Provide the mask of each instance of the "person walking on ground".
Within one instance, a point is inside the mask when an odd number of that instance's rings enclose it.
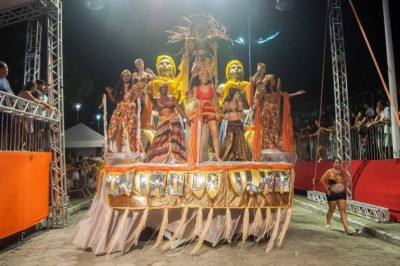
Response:
[[[341,220],[346,234],[352,234],[349,230],[348,225],[346,209],[346,201],[347,193],[346,195],[347,182],[347,178],[344,172],[341,168],[341,159],[336,158],[333,163],[333,168],[327,170],[325,174],[321,177],[320,181],[325,189],[329,207],[327,214],[327,221],[326,228],[331,230],[331,221],[332,217],[337,205],[339,206],[339,211],[341,216]]]

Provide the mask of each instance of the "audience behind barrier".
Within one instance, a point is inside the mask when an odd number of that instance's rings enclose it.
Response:
[[[76,158],[75,154],[68,153],[66,159],[67,186],[68,192],[74,192],[84,190],[92,192],[95,188],[96,179],[96,175],[99,165],[99,161],[95,159],[94,155],[89,155],[86,159],[81,155],[77,156]]]
[[[382,90],[378,90],[373,93],[368,94],[364,92],[360,95],[353,97],[358,100],[354,102],[352,98],[349,98],[350,111],[349,109],[350,136],[352,159],[389,159],[393,158],[392,150],[391,127],[391,120],[390,115],[391,109],[389,101],[383,97]],[[327,106],[321,110],[321,120],[318,127],[318,122],[319,111],[315,111],[307,115],[302,115],[294,118],[294,125],[296,141],[297,154],[299,159],[309,160],[322,159],[333,159],[336,155],[336,136],[335,113],[334,106]]]

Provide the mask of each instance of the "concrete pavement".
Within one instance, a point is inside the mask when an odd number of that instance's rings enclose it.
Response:
[[[268,254],[264,253],[267,242],[257,244],[248,240],[243,247],[238,243],[224,244],[214,247],[203,245],[198,255],[190,255],[191,246],[187,245],[170,252],[163,252],[159,249],[151,249],[152,244],[142,240],[138,246],[125,255],[116,254],[101,256],[95,256],[89,251],[84,251],[71,244],[67,243],[68,238],[86,211],[80,211],[72,215],[67,228],[46,231],[29,239],[22,245],[8,251],[0,253],[0,265],[143,265],[214,265],[218,264],[229,265],[343,265],[400,265],[400,247],[366,234],[369,229],[373,228],[385,235],[391,234],[396,235],[399,229],[400,224],[380,224],[350,215],[349,220],[352,229],[362,229],[359,233],[349,236],[344,234],[342,225],[335,218],[332,222],[333,230],[325,230],[325,212],[327,207],[309,201],[303,197],[296,195],[292,220],[285,239],[281,247],[275,249]],[[357,222],[358,218],[365,221]]]
[[[378,223],[352,214],[348,214],[348,219],[349,225],[355,229],[371,236],[382,240],[398,246],[400,247],[400,223]],[[296,195],[294,199],[295,203],[300,205],[305,208],[317,213],[321,215],[326,215],[327,209],[328,209],[327,205],[322,205],[318,203],[308,200],[305,196]],[[339,211],[335,211],[333,219],[339,222],[341,221]]]

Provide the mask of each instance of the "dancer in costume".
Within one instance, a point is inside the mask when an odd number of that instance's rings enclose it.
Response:
[[[222,149],[220,154],[222,161],[251,161],[252,157],[250,149],[244,136],[244,129],[243,124],[241,119],[244,116],[243,111],[243,105],[240,99],[240,90],[237,88],[231,88],[227,97],[223,105],[222,110],[225,115],[225,117],[228,121],[226,132],[226,136],[222,146]]]
[[[146,86],[148,81],[156,79],[157,77],[151,69],[147,68],[145,69],[144,65],[144,61],[141,59],[136,59],[134,62],[134,64],[137,70],[137,72],[132,73],[132,79],[138,79],[139,81],[140,82],[136,85],[140,88]]]
[[[139,90],[139,95],[141,103],[141,115],[144,108],[145,102],[145,90],[147,85],[149,81],[156,79],[157,77],[151,69],[147,68],[145,69],[144,63],[143,59],[136,59],[134,62],[135,67],[137,71],[132,73],[132,79],[134,83],[135,83]]]
[[[193,68],[194,63],[200,61],[206,68],[210,79],[214,79],[216,85],[218,82],[218,67],[217,60],[218,40],[232,41],[226,30],[224,25],[211,16],[204,13],[192,15],[188,18],[183,18],[188,22],[188,26],[180,26],[166,32],[170,34],[168,43],[174,43],[184,41],[185,43],[179,68],[180,72],[176,79],[179,81],[179,88],[183,93],[189,86],[189,82],[190,70],[193,70],[192,76],[198,74],[199,68]],[[177,100],[182,101],[183,97]]]
[[[157,129],[156,130],[156,135],[147,154],[148,163],[168,163],[172,162],[177,163],[186,163],[186,151],[183,131],[178,113],[185,119],[190,127],[190,122],[189,118],[184,111],[179,105],[178,100],[172,96],[168,96],[168,83],[162,83],[160,87],[160,97],[153,98],[151,91],[149,89],[147,92],[148,97],[159,112]]]
[[[123,144],[127,142],[130,152],[143,152],[142,143],[137,139],[138,132],[137,123],[138,125],[137,112],[137,106],[135,101],[139,96],[138,86],[132,85],[131,72],[128,70],[124,70],[121,74],[120,79],[115,90],[109,86],[106,89],[111,101],[117,105],[112,114],[107,132],[108,138],[108,152],[123,152]],[[113,142],[115,142],[115,150],[113,147]]]
[[[156,66],[157,74],[157,78],[150,81],[147,85],[147,89],[150,89],[152,96],[155,97],[159,96],[160,85],[166,82],[169,88],[168,93],[174,97],[178,99],[181,97],[181,92],[178,88],[178,83],[175,78],[176,71],[176,67],[173,58],[167,55],[161,55],[157,57]],[[154,125],[151,124],[151,120],[153,105],[149,98],[145,98],[145,105],[144,109],[142,113],[141,122],[142,128],[154,128]]]
[[[267,68],[265,64],[263,63],[258,63],[257,66],[257,71],[255,75],[251,78],[251,80],[253,83],[254,86],[257,82],[258,81],[263,81],[265,77],[267,74]]]
[[[197,105],[193,114],[192,119],[194,126],[192,130],[189,146],[189,155],[190,161],[194,162],[197,159],[192,157],[195,153],[198,158],[202,157],[197,153],[197,138],[201,137],[201,132],[194,133],[193,130],[198,129],[198,123],[207,123],[211,132],[216,161],[222,161],[219,155],[219,144],[218,135],[217,122],[221,120],[223,116],[218,101],[216,91],[208,74],[206,68],[202,68],[198,74],[192,78],[191,86],[194,96],[197,101]],[[203,144],[208,146],[208,143]]]
[[[328,170],[321,178],[320,181],[325,189],[329,207],[327,214],[327,221],[326,228],[331,230],[331,224],[330,224],[332,217],[337,205],[339,206],[339,211],[341,216],[341,220],[346,234],[352,234],[349,230],[348,225],[346,209],[346,200],[347,196],[346,194],[347,182],[347,178],[344,172],[341,168],[341,160],[337,158],[333,163],[333,168]]]
[[[275,75],[266,75],[262,82],[259,80],[256,85],[256,91],[255,98],[259,101],[259,105],[261,109],[261,117],[259,118],[262,122],[262,130],[261,149],[280,149],[281,145],[281,141],[280,130],[281,130],[280,123],[281,97],[284,96],[284,92],[281,91],[281,86],[280,79],[276,80]],[[289,97],[291,97],[303,94],[306,91],[301,90],[297,92],[292,94],[288,94]],[[267,92],[266,86],[269,82],[270,88],[270,92]]]

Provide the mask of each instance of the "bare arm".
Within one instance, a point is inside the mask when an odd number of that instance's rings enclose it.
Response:
[[[226,102],[225,102],[222,107],[222,112],[225,113],[227,108],[228,108],[228,104],[230,103]]]
[[[23,90],[19,95],[20,97],[25,99],[39,104],[40,102],[41,101],[37,99],[33,96],[32,95],[29,91]]]
[[[147,74],[147,76],[150,81],[153,80],[157,79],[157,77],[153,71],[151,69],[147,68],[145,71]]]
[[[330,196],[330,191],[328,185],[327,187],[327,182],[329,178],[331,172],[330,168],[321,178],[320,181],[323,186],[325,190],[327,195]]]
[[[243,111],[244,109],[242,101],[238,101],[238,105],[239,117],[242,118],[245,116]]]
[[[148,97],[154,106],[157,106],[157,100],[155,99],[154,98],[152,94],[150,89],[147,89],[146,93]]]
[[[289,94],[289,97],[292,97],[301,95],[305,93],[307,91],[301,90],[295,93]]]
[[[113,92],[113,88],[109,86],[106,86],[106,90],[107,94],[109,97],[112,103],[113,102],[115,104],[117,104],[117,102],[115,98],[112,93]]]
[[[173,101],[174,102],[176,111],[184,118],[189,127],[191,126],[191,123],[189,118],[183,109],[179,104],[178,100],[174,97],[172,97]]]

